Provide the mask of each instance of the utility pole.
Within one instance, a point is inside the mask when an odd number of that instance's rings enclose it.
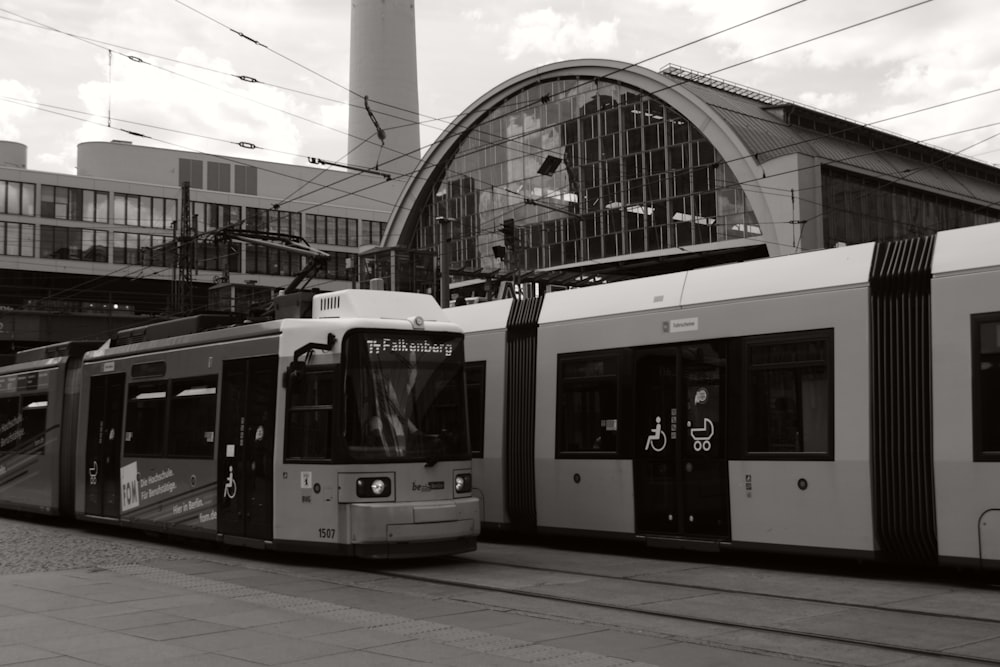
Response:
[[[188,314],[193,308],[194,238],[191,221],[190,182],[185,182],[182,186],[181,219],[174,224],[174,261],[171,310],[173,314],[180,315]]]
[[[514,218],[504,219],[502,223],[502,232],[506,249],[506,258],[512,273],[511,279],[513,287],[514,298],[519,298],[520,290],[519,252],[520,248],[520,242],[518,238],[516,224]]]
[[[447,308],[450,304],[450,238],[446,238],[446,228],[449,233],[454,219],[438,216],[436,220],[439,224],[439,237],[438,258],[440,277],[440,295],[439,302],[442,308]]]

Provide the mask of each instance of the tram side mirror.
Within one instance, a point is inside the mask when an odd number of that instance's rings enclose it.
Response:
[[[302,386],[305,376],[305,363],[300,361],[293,361],[289,366],[284,373],[283,382],[283,386],[287,389],[295,390]]]

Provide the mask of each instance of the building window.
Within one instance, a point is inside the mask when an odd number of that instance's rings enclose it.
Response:
[[[174,251],[171,238],[157,235],[114,232],[113,237],[112,263],[121,264],[164,267],[173,266]]]
[[[11,256],[34,257],[34,232],[35,226],[32,224],[7,222],[0,224],[0,254]]]
[[[203,189],[203,163],[199,160],[180,158],[178,171],[179,177],[178,185],[182,186],[187,182],[192,189]]]
[[[292,235],[301,237],[302,233],[301,213],[271,209],[255,208],[247,207],[246,212],[246,224],[248,229]]]
[[[105,230],[77,229],[46,225],[40,225],[39,256],[43,258],[105,263],[108,259],[108,248],[109,232]]]
[[[312,243],[332,245],[336,245],[336,218],[331,216],[311,214],[306,214],[303,231],[303,237],[307,242]]]
[[[238,224],[241,218],[241,206],[201,202],[191,202],[192,224],[196,232],[202,232],[219,229]]]
[[[574,456],[599,454],[604,455],[616,453],[619,407],[619,388],[618,377],[620,361],[620,353],[616,351],[568,355],[559,355],[557,382],[557,454]]]
[[[336,244],[349,247],[358,247],[358,220],[349,218],[341,218],[337,217],[337,237]]]
[[[40,213],[41,217],[57,219],[107,223],[109,216],[109,193],[105,192],[46,185],[41,185]]]
[[[7,181],[0,181],[0,213],[30,216],[35,214],[35,184]]]
[[[209,161],[207,164],[207,189],[212,191],[231,192],[230,180],[231,168],[230,164],[214,162]]]
[[[824,331],[788,336],[772,336],[749,339],[746,343],[746,455],[766,455],[782,457],[813,457],[826,459],[833,457],[833,397],[832,332]]]
[[[115,224],[133,226],[150,227],[158,229],[171,229],[174,222],[177,218],[177,200],[173,199],[117,193],[114,197],[113,220]]]
[[[1000,312],[986,315],[973,316],[972,321],[972,333],[973,423],[975,460],[1000,460],[1000,412],[996,409],[1000,402]]]
[[[258,195],[257,172],[257,168],[253,166],[235,165],[235,192],[239,194]]]
[[[361,232],[360,245],[376,245],[380,244],[386,223],[384,222],[368,220],[361,220]]]

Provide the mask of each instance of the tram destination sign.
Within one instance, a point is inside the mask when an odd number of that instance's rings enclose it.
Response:
[[[372,334],[366,337],[367,348],[370,356],[377,357],[381,355],[390,354],[394,355],[415,353],[432,357],[441,357],[448,358],[453,356],[456,346],[454,341],[437,341],[428,337],[407,335],[379,334]]]

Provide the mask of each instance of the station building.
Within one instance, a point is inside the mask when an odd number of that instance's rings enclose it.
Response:
[[[719,79],[671,65],[660,72],[615,61],[582,60],[552,64],[528,71],[493,88],[469,106],[426,153],[389,218],[384,248],[374,255],[377,285],[395,289],[427,289],[486,298],[505,281],[519,280],[535,289],[581,285],[876,240],[899,238],[1000,220],[1000,168]],[[449,270],[439,286],[413,280],[414,258],[436,255]]]
[[[139,146],[124,142],[91,142],[78,145],[77,175],[59,174],[26,169],[27,146],[0,141],[0,355],[37,345],[75,338],[101,339],[118,329],[158,316],[210,312],[247,312],[293,282],[310,264],[309,248],[330,255],[306,286],[331,291],[357,284],[358,253],[379,244],[401,184],[371,174],[229,158]],[[225,235],[226,230],[257,234],[247,242]],[[299,237],[302,241],[293,247],[286,238]]]
[[[414,12],[411,0],[352,3],[352,89],[372,98],[351,101],[349,168],[292,165],[146,147],[118,141],[80,144],[76,175],[27,170],[27,146],[0,141],[0,355],[30,346],[74,338],[99,339],[142,318],[205,312],[246,312],[249,305],[295,283],[310,266],[310,256],[276,239],[291,236],[330,256],[308,287],[331,291],[352,286],[433,293],[446,305],[458,296],[483,299],[598,283],[986,223],[1000,219],[1000,168],[675,65],[658,71],[614,61],[582,60],[550,64],[513,77],[473,101],[422,155],[419,144]],[[236,227],[259,233],[254,242],[217,233]]]

